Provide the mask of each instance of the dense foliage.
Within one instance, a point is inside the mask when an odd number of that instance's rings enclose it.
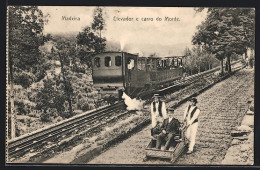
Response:
[[[192,40],[193,44],[201,45],[207,52],[212,53],[220,60],[223,61],[224,58],[226,58],[228,71],[231,71],[230,57],[234,54],[241,54],[246,53],[248,48],[254,48],[255,44],[255,10],[252,8],[208,8],[208,14],[206,20],[202,24],[197,27],[198,31],[194,35]],[[205,8],[196,8],[195,10],[199,12]],[[223,68],[221,71],[223,72]]]
[[[81,61],[85,63],[90,67],[91,67],[91,59],[94,54],[102,52],[105,50],[106,43],[106,39],[101,37],[101,32],[104,28],[104,21],[102,13],[103,12],[101,8],[99,7],[94,10],[93,23],[92,22],[91,26],[86,26],[81,33],[80,31],[79,34],[77,36],[77,44],[79,45],[78,50],[79,48],[79,52],[78,54]]]
[[[37,81],[44,76],[44,72],[46,68],[42,65],[45,59],[39,51],[39,47],[44,44],[44,42],[48,41],[49,36],[43,36],[42,32],[44,25],[44,17],[42,11],[37,8],[39,7],[31,6],[11,6],[8,8],[9,20],[10,22],[8,23],[9,29],[9,57],[10,81],[14,80],[18,84],[22,85],[24,87],[28,87],[32,82],[33,77],[33,81]],[[12,74],[15,70],[20,74]],[[30,72],[32,75],[29,76],[26,72]]]
[[[218,62],[216,58],[215,58],[213,54],[209,53],[198,46],[199,47],[195,47],[191,50],[188,48],[186,48],[184,52],[183,65],[184,70],[190,75],[194,74],[211,69],[216,66]]]
[[[9,70],[9,81],[10,93],[8,107],[9,113],[14,113],[16,121],[8,117],[9,126],[16,127],[16,136],[29,131],[25,128],[41,127],[41,123],[49,123],[56,122],[87,110],[94,109],[97,96],[97,92],[92,85],[91,72],[85,61],[85,55],[82,51],[87,52],[83,46],[88,47],[88,45],[78,45],[75,34],[43,34],[43,28],[46,23],[45,17],[42,12],[38,7],[30,6],[10,6],[9,9]],[[100,45],[96,45],[100,40],[104,41],[104,39],[100,38],[102,30],[97,21],[96,27],[92,29],[95,40],[89,47],[94,51],[98,52]],[[24,124],[24,126],[19,125]]]
[[[103,18],[103,10],[99,7],[98,7],[94,10],[93,19],[93,24],[92,22],[91,27],[96,33],[98,30],[99,34],[100,39],[101,37],[101,32],[104,28],[105,22]]]

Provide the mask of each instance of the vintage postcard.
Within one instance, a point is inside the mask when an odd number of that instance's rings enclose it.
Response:
[[[254,99],[255,55],[255,8],[173,7],[65,6],[11,6],[7,7],[6,63],[7,67],[6,126],[6,164],[70,164],[90,165],[103,164],[138,165],[254,165]]]

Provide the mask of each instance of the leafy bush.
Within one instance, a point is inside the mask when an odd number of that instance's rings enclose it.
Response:
[[[45,112],[41,114],[40,119],[42,122],[51,122],[51,118],[50,113]]]
[[[45,70],[41,70],[35,73],[36,78],[36,82],[37,82],[43,79],[46,75],[46,74]]]
[[[17,137],[21,135],[21,131],[16,125],[15,127],[15,136]]]
[[[24,103],[15,101],[14,104],[17,108],[17,114],[20,115],[27,115],[28,113],[27,109],[25,108],[25,104]]]
[[[57,117],[57,122],[59,122],[63,120],[64,119],[60,116]]]
[[[76,67],[75,70],[76,72],[81,73],[85,73],[85,68],[83,67]],[[79,73],[79,75],[80,75],[80,74]],[[80,78],[80,77],[79,76],[79,78]]]
[[[22,123],[25,123],[25,119],[20,119],[21,124]]]
[[[81,79],[82,78],[82,74],[76,74],[77,78]]]
[[[88,103],[83,103],[81,106],[81,110],[86,111],[90,110],[90,107]]]
[[[24,88],[28,88],[31,84],[32,83],[32,79],[29,75],[21,73],[17,73],[15,74],[14,75],[14,83],[20,85]]]
[[[250,58],[249,61],[249,66],[252,68],[254,65],[254,61],[255,63],[254,58]]]
[[[89,103],[89,108],[90,110],[95,109],[95,104],[93,103]]]
[[[30,127],[32,122],[34,122],[30,119],[28,119],[27,122],[27,126]]]
[[[186,49],[185,48],[183,62],[183,67],[185,71],[186,72],[190,75],[210,69],[217,65],[218,65],[219,62],[213,54],[208,53],[204,50],[199,49],[201,48],[195,47],[192,50]]]
[[[38,118],[39,116],[39,114],[31,112],[27,115],[31,117]]]
[[[59,114],[61,115],[60,116],[63,118],[69,118],[73,116],[74,115],[69,112],[63,112]]]
[[[56,81],[55,83],[53,80],[48,79],[44,81],[44,88],[39,91],[36,97],[36,103],[37,101],[36,109],[41,110],[41,109],[45,110],[50,109],[56,109],[56,110],[59,114],[63,114],[61,113],[64,112],[65,108],[64,109],[65,96],[63,90],[58,87],[57,88],[56,90],[54,89]],[[54,111],[49,111],[52,112]]]
[[[50,108],[48,109],[43,111],[43,112],[40,116],[41,121],[46,122],[53,122],[55,118],[60,119],[62,119],[56,108]]]

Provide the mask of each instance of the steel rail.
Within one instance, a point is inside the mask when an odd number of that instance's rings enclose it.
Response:
[[[105,117],[107,116],[115,110],[116,110],[124,106],[124,102],[119,102],[119,103],[99,109],[97,109],[86,114],[81,115],[73,119],[68,120],[61,123],[55,126],[52,126],[48,128],[42,129],[39,131],[35,133],[30,134],[16,140],[12,140],[8,145],[8,152],[9,156],[11,156],[19,152],[37,144],[38,144],[43,141],[50,138],[55,137],[55,135],[63,135],[67,132],[68,133],[73,130],[74,130],[80,126],[90,122],[94,122],[95,121],[99,118]]]

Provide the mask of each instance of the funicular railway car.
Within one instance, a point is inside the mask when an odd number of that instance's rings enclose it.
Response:
[[[175,57],[161,58],[157,57],[140,57],[136,54],[132,54],[125,52],[104,52],[94,56],[92,60],[92,71],[93,83],[95,87],[99,89],[99,94],[101,99],[112,97],[116,99],[120,99],[124,90],[130,97],[136,97],[140,92],[158,88],[162,86],[166,86],[176,80],[181,78],[183,73],[181,58]]]
[[[174,81],[179,79],[182,77],[183,71],[181,60],[181,58],[179,57],[167,57],[166,59],[158,58],[157,58],[156,62],[157,62],[155,70],[151,71],[150,76],[151,84],[154,86],[167,86]]]
[[[99,89],[99,94],[101,99],[108,97],[108,96],[116,98],[120,98],[122,94],[122,90],[125,89],[128,85],[131,78],[131,74],[130,76],[129,71],[131,69],[136,69],[136,65],[137,63],[132,61],[136,61],[138,56],[136,55],[124,52],[104,52],[94,56],[92,60],[92,71],[93,83],[95,87]]]

